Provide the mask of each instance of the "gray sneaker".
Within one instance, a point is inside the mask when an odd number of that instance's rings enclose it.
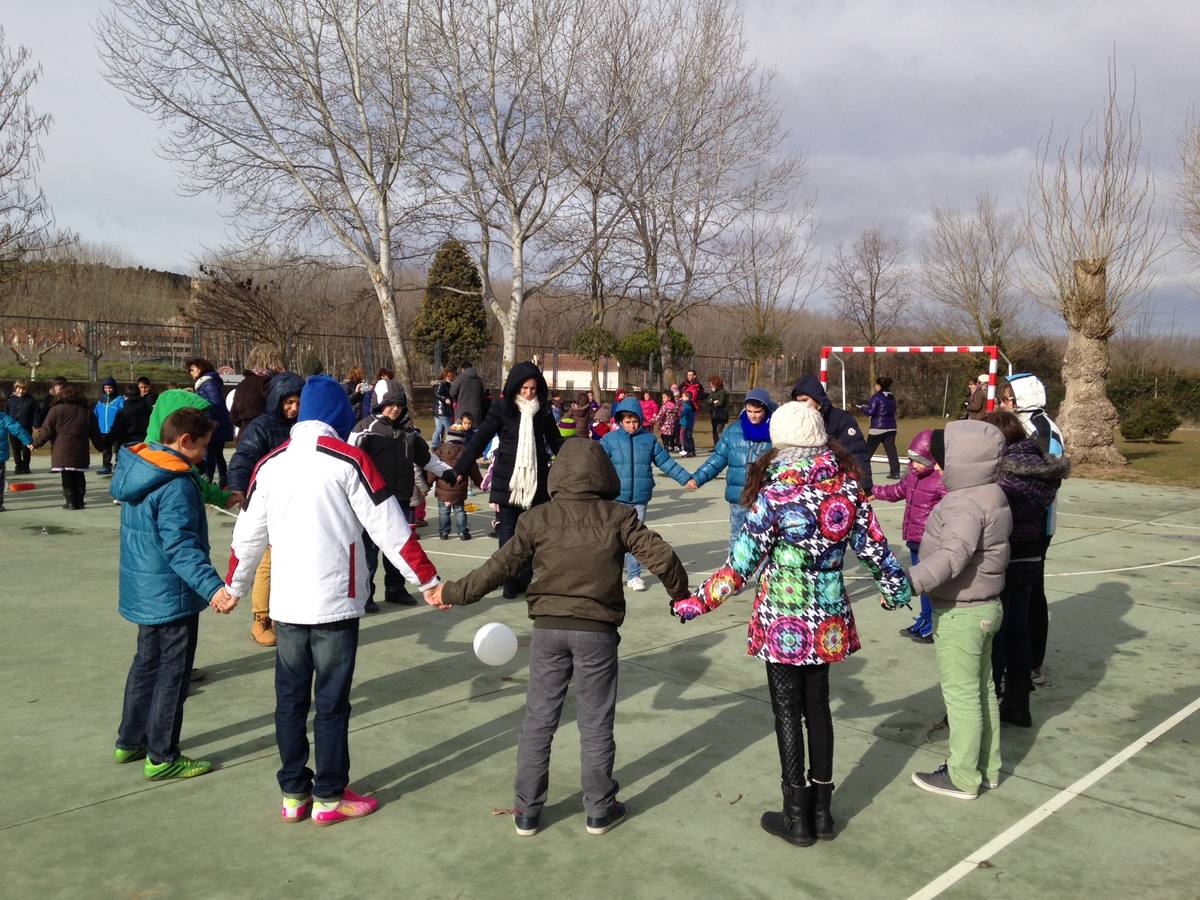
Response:
[[[977,793],[969,793],[956,787],[949,776],[947,765],[945,763],[933,772],[917,772],[912,774],[912,782],[924,790],[934,793],[960,800],[973,800],[977,798]]]

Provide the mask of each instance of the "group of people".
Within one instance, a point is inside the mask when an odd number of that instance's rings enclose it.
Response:
[[[385,559],[385,597],[409,581],[439,610],[475,602],[501,586],[507,599],[524,595],[533,624],[526,712],[518,741],[514,825],[519,836],[536,835],[548,793],[550,749],[570,681],[575,681],[587,833],[604,834],[626,817],[614,773],[619,629],[626,615],[625,586],[637,590],[643,566],[661,580],[681,623],[709,613],[757,579],[748,628],[747,653],[764,661],[774,714],[783,806],[762,816],[764,829],[800,847],[835,836],[830,667],[862,647],[842,573],[848,547],[866,565],[888,610],[923,596],[922,612],[910,632],[932,635],[950,732],[947,764],[912,776],[918,787],[942,796],[968,800],[999,784],[1000,724],[1029,725],[1029,694],[1045,638],[1038,612],[1042,565],[1053,528],[1053,500],[1067,466],[1037,378],[1014,375],[1000,390],[1000,411],[918,435],[909,448],[909,472],[885,499],[906,501],[903,531],[912,567],[902,567],[875,516],[868,446],[852,414],[833,406],[816,377],[802,378],[780,406],[763,390],[750,391],[740,414],[721,431],[713,455],[691,476],[654,435],[643,401],[623,397],[610,411],[614,426],[597,441],[562,432],[544,376],[534,363],[518,363],[468,438],[460,425],[474,394],[454,372],[445,372],[451,416],[432,451],[412,424],[404,391],[384,376],[370,387],[370,415],[351,406],[361,392],[325,377],[273,376],[268,403],[282,417],[268,436],[265,422],[230,469],[254,474],[229,500],[241,508],[232,538],[229,571],[224,578],[211,567],[203,510],[204,486],[193,466],[208,459],[216,421],[186,403],[167,415],[154,439],[122,447],[112,492],[122,505],[121,613],[140,627],[115,752],[118,763],[142,760],[147,779],[194,777],[212,766],[182,755],[178,740],[201,610],[230,613],[244,595],[263,593],[275,643],[276,724],[282,821],[330,824],[372,813],[378,802],[350,788],[349,701],[360,625],[373,589],[372,555]],[[455,492],[480,475],[478,462],[491,444],[487,483],[498,521],[499,550],[468,576],[444,583],[413,532],[414,482],[422,472]],[[691,489],[726,471],[731,546],[725,562],[694,589],[675,551],[644,524],[657,468]],[[315,699],[315,767],[311,767],[305,720]]]

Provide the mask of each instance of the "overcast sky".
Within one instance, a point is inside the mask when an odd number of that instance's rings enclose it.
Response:
[[[1060,138],[1078,129],[1104,96],[1107,58],[1115,44],[1123,89],[1137,88],[1146,153],[1159,175],[1159,194],[1169,199],[1176,167],[1175,144],[1190,107],[1200,101],[1200,58],[1195,42],[1200,18],[1194,0],[1139,0],[946,2],[745,0],[747,31],[753,54],[777,71],[777,86],[792,145],[808,157],[806,190],[817,199],[821,243],[828,247],[876,223],[915,249],[932,202],[948,200],[966,205],[987,189],[1013,210],[1023,203],[1036,150],[1052,125]],[[221,244],[226,227],[215,197],[180,197],[176,170],[156,153],[159,136],[153,123],[100,78],[92,25],[105,0],[2,0],[8,43],[28,45],[45,70],[33,101],[56,120],[46,141],[42,182],[60,223],[92,242],[111,244],[142,265],[189,272],[198,251]],[[1196,265],[1179,252],[1167,257],[1154,302],[1157,326],[1200,331],[1200,298],[1186,286],[1200,280]]]

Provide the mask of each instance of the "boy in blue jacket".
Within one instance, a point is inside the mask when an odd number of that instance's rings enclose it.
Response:
[[[102,465],[97,474],[104,476],[112,474],[112,461],[114,449],[111,436],[116,417],[125,404],[125,398],[117,390],[118,386],[116,380],[110,376],[103,380],[101,397],[93,409],[95,419],[94,424],[93,443],[102,454]]]
[[[690,490],[695,490],[697,485],[688,472],[674,460],[652,433],[643,427],[641,403],[630,396],[619,403],[613,413],[619,427],[605,435],[598,443],[612,461],[620,482],[620,493],[615,501],[635,507],[639,521],[644,521],[647,507],[654,489],[653,465]],[[645,591],[647,587],[641,576],[641,565],[632,554],[625,554],[628,573],[627,587],[635,591]]]
[[[138,627],[137,648],[125,687],[123,711],[114,753],[115,762],[126,763],[145,758],[143,770],[146,779],[159,780],[196,777],[211,771],[211,762],[186,758],[178,750],[182,719],[197,642],[199,613],[211,603],[222,606],[229,601],[222,578],[211,565],[207,521],[194,467],[204,460],[215,423],[201,410],[187,406],[171,414],[161,425],[161,443],[129,445],[120,449],[121,460],[110,492],[121,504],[119,613]]]

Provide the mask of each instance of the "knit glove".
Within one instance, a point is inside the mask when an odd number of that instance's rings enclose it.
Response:
[[[459,477],[453,469],[449,469],[439,474],[438,478],[449,487],[453,487],[457,485]]]
[[[671,614],[679,619],[682,625],[703,614],[707,611],[702,601],[696,595],[678,600],[672,601],[670,607]]]

